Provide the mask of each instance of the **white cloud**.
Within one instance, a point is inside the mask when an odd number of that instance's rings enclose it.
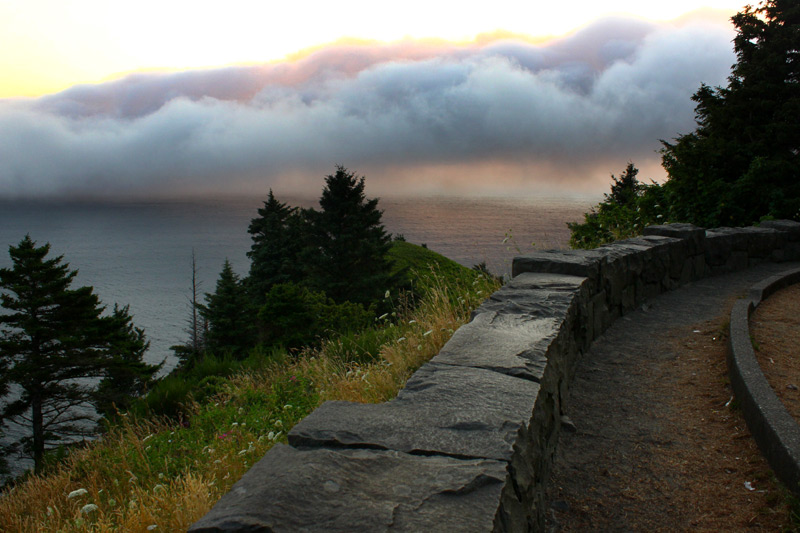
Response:
[[[165,74],[138,75],[100,85],[79,87],[32,101],[0,101],[0,196],[76,194],[169,194],[194,191],[228,192],[238,187],[262,191],[273,184],[301,187],[329,172],[337,162],[368,176],[370,184],[380,191],[402,185],[404,176],[421,167],[497,164],[518,168],[522,181],[548,180],[533,170],[559,169],[559,175],[575,182],[621,170],[628,160],[653,165],[659,138],[670,138],[694,128],[691,95],[701,83],[723,84],[734,60],[729,27],[705,25],[670,26],[615,19],[601,22],[565,39],[539,46],[519,41],[496,41],[483,46],[439,46],[410,42],[388,45],[332,47],[294,63]],[[464,174],[461,183],[468,188],[481,176]]]

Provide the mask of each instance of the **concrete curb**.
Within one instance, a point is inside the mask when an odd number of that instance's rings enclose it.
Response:
[[[769,296],[784,287],[800,282],[800,269],[794,269],[769,278],[751,287],[749,296],[737,301],[731,312],[728,367],[734,395],[739,399],[746,422],[762,453],[779,479],[795,494],[800,494],[800,427],[781,402],[767,381],[756,359],[750,336],[749,317],[758,305]]]

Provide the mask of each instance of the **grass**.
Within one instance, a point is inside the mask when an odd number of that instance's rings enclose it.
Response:
[[[0,531],[40,532],[49,531],[183,531],[206,512],[274,443],[285,441],[287,431],[326,399],[377,403],[393,398],[416,369],[438,352],[452,334],[487,295],[497,289],[497,283],[459,265],[457,270],[446,262],[409,261],[413,278],[419,280],[417,290],[423,296],[412,310],[399,298],[394,312],[380,318],[372,328],[326,341],[320,348],[295,355],[277,354],[249,361],[239,372],[215,379],[214,394],[181,408],[191,414],[181,423],[122,415],[103,438],[74,451],[44,476],[30,476],[0,496]],[[221,371],[227,368],[225,361],[208,361],[204,363]]]

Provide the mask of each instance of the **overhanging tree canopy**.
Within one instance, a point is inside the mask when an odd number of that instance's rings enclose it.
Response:
[[[800,4],[795,0],[767,0],[755,8],[749,6],[732,18],[737,34],[733,42],[737,58],[727,87],[712,88],[704,85],[695,93],[697,129],[692,133],[681,136],[673,143],[663,142],[663,164],[669,175],[666,185],[671,201],[671,219],[690,222],[707,227],[751,224],[766,216],[781,218],[797,218],[800,207],[800,73]]]

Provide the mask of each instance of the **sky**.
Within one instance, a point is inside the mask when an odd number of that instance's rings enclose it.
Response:
[[[492,3],[409,0],[395,4],[370,1],[308,2],[200,1],[0,0],[0,197],[91,196],[170,196],[319,190],[322,177],[341,164],[367,177],[368,189],[383,194],[513,194],[557,190],[595,191],[607,188],[610,173],[620,173],[630,160],[642,169],[641,178],[664,179],[658,156],[659,139],[671,139],[694,128],[691,94],[702,84],[723,85],[734,61],[731,18],[744,4],[727,0],[648,2],[621,0],[601,2],[499,0]]]

